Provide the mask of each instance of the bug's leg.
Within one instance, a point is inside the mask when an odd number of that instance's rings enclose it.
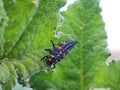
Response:
[[[52,51],[51,49],[44,49],[45,51],[49,51],[50,54]]]
[[[53,46],[54,49],[55,47],[55,45],[53,41],[51,39],[51,42]]]
[[[40,61],[46,60],[44,59],[49,57],[47,56],[45,56],[42,58],[41,59]]]
[[[54,66],[50,69],[54,69],[55,68],[55,64],[52,65]]]

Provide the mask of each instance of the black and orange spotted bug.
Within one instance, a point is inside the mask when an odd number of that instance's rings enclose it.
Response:
[[[50,66],[54,65],[53,66],[52,69],[56,68],[55,67],[55,64],[60,61],[62,60],[60,59],[63,59],[67,54],[77,43],[77,41],[73,40],[65,41],[67,42],[62,42],[59,44],[55,46],[55,45],[51,39],[52,46],[53,44],[53,49],[52,50],[50,49],[46,49],[44,50],[49,51],[50,55],[47,55],[40,59],[42,60],[46,60],[46,64]]]

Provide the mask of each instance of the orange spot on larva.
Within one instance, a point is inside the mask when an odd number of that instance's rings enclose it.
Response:
[[[51,58],[49,58],[48,61],[51,61]]]
[[[65,45],[67,43],[65,42],[61,42],[61,44]]]
[[[65,53],[64,52],[63,57],[65,57]]]
[[[57,49],[61,50],[63,48],[60,46],[56,46]]]
[[[53,55],[49,55],[53,58],[56,56]]]

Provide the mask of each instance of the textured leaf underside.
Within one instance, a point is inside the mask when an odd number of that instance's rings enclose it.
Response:
[[[40,60],[43,56],[47,54],[43,49],[50,46],[50,40],[53,39],[54,34],[54,30],[57,25],[58,19],[58,15],[57,13],[59,9],[66,2],[63,0],[53,0],[55,1],[41,0],[10,0],[12,1],[6,0],[0,0],[0,57],[1,59],[0,64],[1,62],[0,69],[0,81],[3,90],[12,90],[12,88],[15,84],[16,83],[16,79],[18,79],[18,82],[24,85],[26,85],[29,80],[33,75],[41,70],[47,69],[47,68],[43,62],[40,62]]]

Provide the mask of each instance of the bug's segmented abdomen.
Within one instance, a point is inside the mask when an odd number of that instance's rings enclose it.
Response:
[[[54,58],[52,58],[52,61],[55,62],[59,61],[65,57],[68,52],[72,49],[77,42],[75,41],[66,41],[68,42],[63,42],[59,44],[55,47],[51,53],[52,56],[53,54]]]
[[[56,68],[55,67],[55,64],[66,56],[69,51],[75,46],[76,43],[77,45],[77,42],[73,40],[64,42],[62,42],[55,47],[55,45],[52,40],[51,41],[53,45],[53,50],[49,49],[45,49],[45,50],[50,52],[50,55],[45,56],[40,60],[45,60],[46,57],[47,59],[46,64],[50,66],[53,65],[52,69]]]
[[[54,60],[55,58],[58,62],[59,61],[62,59],[62,52],[60,50],[56,49],[54,49],[51,54],[52,55],[54,56]]]
[[[75,41],[70,40],[72,41],[67,41],[66,44],[61,45],[62,47],[62,51],[65,55],[74,47],[77,42]]]

